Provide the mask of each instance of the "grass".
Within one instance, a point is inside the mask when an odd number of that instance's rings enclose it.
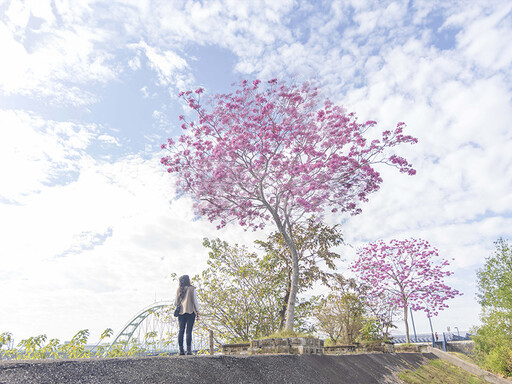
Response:
[[[469,384],[487,384],[487,381],[480,377],[470,373],[444,360],[438,359],[430,360],[429,363],[413,371],[409,370],[399,373],[399,377],[406,383],[411,384],[458,384],[462,383]]]
[[[459,352],[448,352],[451,354],[460,359],[472,364],[477,365],[479,365],[478,364],[475,359],[470,356],[467,355]]]

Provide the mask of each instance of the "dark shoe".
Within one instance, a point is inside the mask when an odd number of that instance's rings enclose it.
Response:
[[[193,355],[192,351],[190,350],[192,349],[188,349],[186,354],[189,355]]]
[[[179,353],[179,355],[185,355],[185,354],[184,350],[180,350]]]

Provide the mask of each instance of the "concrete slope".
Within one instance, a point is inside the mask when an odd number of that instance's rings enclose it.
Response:
[[[154,357],[142,358],[20,361],[8,361],[0,362],[0,384],[118,384],[138,384],[142,383],[169,384],[188,383],[201,384],[224,383],[287,383],[299,384],[306,383],[345,383],[349,384],[398,383],[397,372],[407,369],[414,369],[435,358],[434,354],[406,353],[394,354],[367,354],[334,356],[294,355],[275,355],[239,357],[229,356]]]

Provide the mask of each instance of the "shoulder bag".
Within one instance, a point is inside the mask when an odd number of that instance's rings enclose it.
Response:
[[[174,317],[178,317],[180,313],[181,308],[181,304],[182,300],[181,293],[180,295],[180,299],[174,311]]]

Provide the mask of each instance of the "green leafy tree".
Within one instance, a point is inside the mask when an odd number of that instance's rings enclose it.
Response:
[[[144,343],[146,347],[149,351],[154,352],[156,351],[157,341],[155,340],[158,335],[158,332],[154,331],[149,331],[151,332],[147,332],[144,337]]]
[[[11,348],[13,341],[12,333],[8,332],[4,332],[0,334],[0,359],[13,359],[16,354],[16,349]]]
[[[390,328],[398,328],[393,322],[393,318],[400,312],[398,306],[384,291],[380,295],[374,296],[371,300],[367,300],[366,303],[368,310],[369,317],[368,321],[374,322],[378,327],[380,331],[379,339],[386,340],[390,339]]]
[[[133,339],[128,343],[124,341],[115,344],[109,351],[105,352],[106,347],[99,345],[101,341],[111,336],[113,332],[109,327],[102,333],[100,341],[97,345],[90,350],[86,350],[86,345],[89,335],[89,330],[82,330],[75,334],[70,342],[61,345],[58,339],[50,339],[47,343],[47,335],[41,335],[21,340],[16,349],[8,347],[13,343],[13,338],[11,333],[7,332],[0,334],[0,359],[20,359],[75,358],[108,357],[126,357],[144,354],[150,352],[141,345],[138,340]],[[151,341],[157,336],[153,333],[149,332],[146,336],[147,339],[151,339],[149,344],[152,346]]]
[[[58,358],[60,357],[59,349],[60,345],[58,339],[52,339],[47,342],[47,335],[40,335],[21,340],[17,346],[17,349],[9,349],[3,350],[1,349],[3,345],[7,345],[7,346],[13,342],[12,334],[7,332],[0,335],[0,358],[5,359],[15,359],[19,360],[24,359],[35,359]]]
[[[351,344],[355,341],[359,334],[364,322],[364,316],[366,312],[366,306],[362,290],[353,279],[346,279],[340,274],[334,274],[329,285],[332,291],[322,301],[316,312],[316,317],[318,321],[318,328],[327,334],[333,343]]]
[[[105,354],[105,357],[109,358],[116,357],[122,357],[127,356],[127,352],[126,352],[128,344],[127,342],[123,340],[124,341],[119,341],[114,344]]]
[[[4,346],[8,347],[11,343],[13,339],[12,338],[12,334],[9,332],[2,332],[4,333],[0,334],[0,349],[4,347]]]
[[[59,358],[60,356],[60,344],[59,339],[50,339],[47,344],[42,347],[41,349],[41,353],[42,357],[40,358]]]
[[[487,258],[483,267],[477,272],[478,286],[478,300],[482,307],[482,326],[476,329],[476,335],[474,336],[475,346],[474,352],[480,364],[488,369],[512,377],[512,249],[509,243],[501,238],[495,244],[494,254]]]
[[[376,318],[372,317],[367,317],[363,321],[359,336],[358,335],[358,340],[364,343],[368,343],[379,342],[382,340],[382,324]]]
[[[43,351],[43,346],[47,338],[47,335],[39,335],[34,337],[30,337],[26,339],[21,340],[18,346],[19,353],[17,354],[16,359],[42,359],[46,357]]]
[[[500,313],[484,313],[482,316],[483,325],[476,330],[476,334],[473,338],[475,345],[473,353],[478,363],[485,368],[491,371],[502,374],[506,376],[512,376],[512,358],[511,315],[505,317]]]
[[[487,258],[484,266],[477,272],[478,284],[478,298],[479,302],[484,308],[492,310],[494,312],[512,312],[512,249],[509,243],[502,239],[495,242],[495,250],[494,254]]]
[[[274,333],[278,330],[280,318],[279,309],[283,307],[282,291],[286,285],[286,272],[281,269],[279,263],[274,263],[272,259],[260,257],[243,246],[231,246],[226,241],[204,239],[203,245],[210,249],[207,269],[193,279],[194,283],[198,286],[197,294],[202,308],[202,321],[205,327],[213,330],[217,343],[226,342],[239,342],[266,336]],[[297,307],[297,326],[299,331],[305,331],[309,330],[306,318],[311,308],[310,302],[300,301]]]
[[[374,166],[387,164],[411,175],[417,173],[405,159],[387,151],[402,143],[416,143],[417,139],[403,134],[405,123],[398,123],[396,129],[382,131],[382,138],[370,139],[369,131],[376,125],[375,121],[357,122],[356,116],[320,97],[317,89],[308,83],[288,85],[273,78],[266,85],[257,80],[250,83],[244,80],[234,93],[216,95],[206,105],[201,101],[202,87],[194,91],[181,92],[180,95],[197,114],[198,120],[194,122],[181,116],[184,133],[175,141],[171,139],[161,146],[170,152],[160,160],[168,172],[176,175],[176,187],[193,198],[196,212],[222,227],[235,220],[242,226],[254,229],[264,228],[269,222],[280,233],[288,246],[292,260],[292,285],[286,313],[286,331],[293,331],[299,274],[299,258],[294,234],[295,226],[303,224],[308,215],[323,216],[326,210],[349,212],[356,215],[361,212],[360,203],[367,201],[370,194],[377,191],[383,179]]]
[[[89,329],[84,329],[86,330],[81,330],[74,335],[70,342],[66,343],[60,347],[60,352],[68,358],[83,358],[90,357],[90,352],[85,348],[89,335]]]
[[[245,341],[275,332],[278,323],[277,308],[281,305],[280,288],[283,284],[283,277],[265,273],[261,270],[271,266],[264,265],[256,253],[252,253],[245,247],[236,245],[231,247],[226,241],[204,239],[203,245],[210,249],[207,269],[193,279],[198,286],[197,294],[201,305],[202,321],[212,329],[216,338],[230,342]]]
[[[124,340],[123,341],[119,341],[115,344],[105,353],[105,357],[109,358],[116,357],[128,357],[139,356],[143,354],[149,352],[141,344],[139,340],[135,338],[131,338],[129,342]]]
[[[101,345],[102,341],[109,338],[113,335],[113,330],[110,328],[106,328],[103,332],[100,337],[100,339],[96,345],[91,349],[91,355],[93,355],[93,350],[94,352],[94,357],[102,357],[105,353],[107,346],[105,345]]]
[[[328,283],[334,274],[325,271],[320,267],[324,265],[331,270],[335,270],[335,260],[340,258],[339,254],[332,251],[332,248],[343,244],[343,238],[338,226],[328,226],[311,218],[307,221],[307,225],[296,225],[293,231],[293,235],[295,240],[298,259],[298,295],[312,288],[316,282]],[[279,231],[270,235],[267,241],[256,241],[257,245],[261,247],[266,253],[264,260],[285,280],[285,286],[282,306],[279,311],[279,329],[284,329],[286,312],[289,303],[293,280],[293,259],[288,245]]]

